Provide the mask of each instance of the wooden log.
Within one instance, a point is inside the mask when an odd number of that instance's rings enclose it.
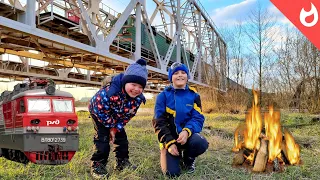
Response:
[[[265,171],[268,158],[268,149],[267,151],[268,145],[268,141],[264,139],[261,139],[261,145],[256,157],[255,160],[254,166],[252,170],[255,172],[261,172]]]
[[[239,152],[235,153],[233,160],[232,166],[233,165],[242,165],[243,164],[245,160],[244,155],[244,151],[242,148]]]
[[[290,162],[288,158],[288,155],[286,149],[286,141],[284,140],[282,140],[281,148],[282,160],[283,160],[285,164],[290,164]]]
[[[290,163],[285,154],[284,150],[281,150],[281,161],[280,162],[284,164],[290,164]]]

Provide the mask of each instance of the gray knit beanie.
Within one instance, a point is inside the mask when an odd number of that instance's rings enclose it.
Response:
[[[124,73],[124,75],[121,81],[122,81],[122,86],[124,87],[126,83],[135,83],[140,84],[143,88],[143,89],[145,88],[148,76],[148,73],[146,67],[146,61],[143,59],[139,59],[134,63],[128,66],[128,67]]]

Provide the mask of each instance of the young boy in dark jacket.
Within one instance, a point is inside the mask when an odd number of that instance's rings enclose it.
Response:
[[[195,168],[195,158],[205,152],[208,147],[208,143],[206,139],[199,134],[203,128],[204,118],[201,108],[201,103],[199,94],[192,88],[187,85],[189,77],[189,69],[183,64],[176,62],[171,65],[168,75],[169,80],[172,84],[159,94],[156,101],[153,123],[156,132],[160,143],[161,157],[160,156],[161,168],[164,174],[171,176],[180,176],[180,165],[190,173],[194,172]]]
[[[91,99],[89,107],[89,111],[93,120],[94,128],[96,132],[94,138],[95,151],[91,158],[91,173],[93,177],[98,178],[107,177],[106,165],[108,160],[110,149],[109,142],[113,143],[115,155],[117,159],[116,170],[122,170],[127,167],[135,169],[135,167],[129,162],[128,139],[124,127],[136,113],[141,103],[145,103],[145,98],[142,93],[142,92],[146,85],[148,75],[146,67],[146,60],[140,59],[135,63],[129,65],[126,71],[112,78],[111,83],[101,88]]]

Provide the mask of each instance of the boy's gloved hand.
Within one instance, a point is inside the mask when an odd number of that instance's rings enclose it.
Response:
[[[110,130],[110,134],[109,137],[110,135],[109,139],[110,137],[110,141],[113,145],[115,139],[115,135],[117,131],[117,129],[115,128],[111,128]]]
[[[169,145],[168,152],[174,156],[179,156],[179,152],[177,146],[174,144],[173,143],[170,147]]]
[[[188,136],[188,132],[185,130],[183,130],[179,135],[179,136],[177,140],[177,142],[181,144],[182,145],[183,145],[187,142]]]

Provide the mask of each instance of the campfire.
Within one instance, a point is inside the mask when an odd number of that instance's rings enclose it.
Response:
[[[300,164],[300,148],[288,130],[282,130],[280,120],[280,112],[274,110],[273,106],[269,106],[268,112],[264,113],[264,119],[262,119],[261,111],[258,102],[258,97],[257,92],[253,90],[254,100],[253,98],[252,108],[247,112],[245,124],[239,125],[235,131],[234,138],[235,145],[232,150],[235,154],[232,165],[249,167],[253,172],[262,172],[266,171],[269,172],[274,171],[279,172],[283,171],[285,165],[295,165]]]

